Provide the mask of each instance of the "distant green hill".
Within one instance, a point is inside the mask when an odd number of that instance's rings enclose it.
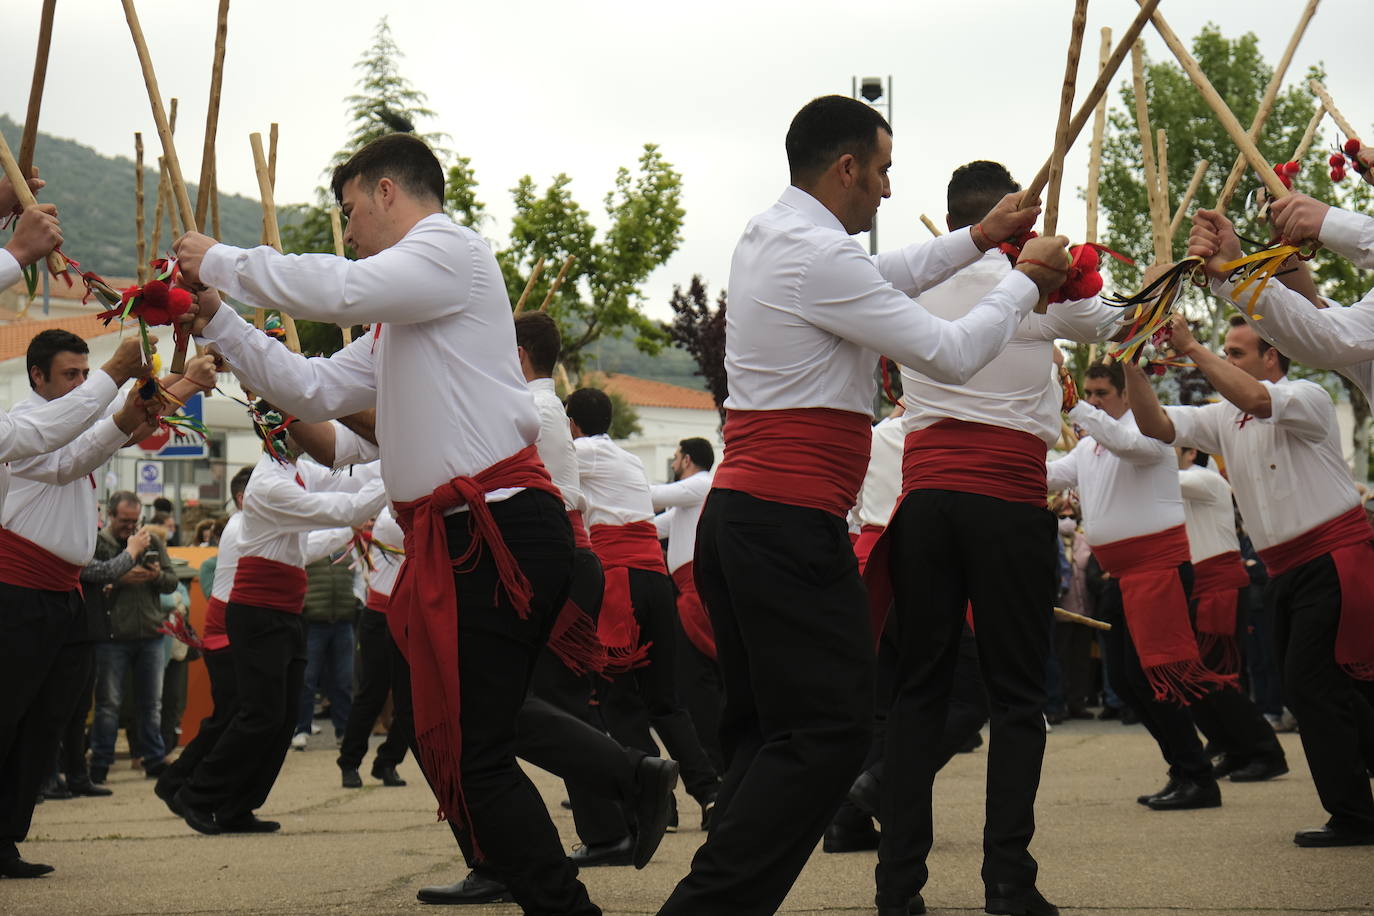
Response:
[[[135,168],[132,156],[108,157],[74,141],[53,137],[39,131],[34,161],[48,185],[39,195],[41,201],[58,205],[65,240],[62,250],[81,263],[83,268],[108,276],[133,277],[136,269]],[[236,245],[257,245],[261,234],[261,209],[258,201],[238,195],[220,195],[220,221],[223,240]],[[147,243],[151,245],[158,175],[156,168],[160,148],[155,132],[144,135],[145,159],[145,230]],[[0,130],[17,156],[22,127],[8,117],[0,114]],[[160,242],[165,253],[170,240],[166,216]],[[193,202],[198,189],[194,183],[188,189]],[[127,137],[131,152],[134,137]],[[149,259],[159,253],[149,252]]]
[[[698,374],[695,360],[684,350],[667,345],[656,355],[645,354],[637,349],[632,341],[616,337],[599,339],[587,348],[586,368],[606,372],[621,373],[701,390],[706,388],[704,379]]]

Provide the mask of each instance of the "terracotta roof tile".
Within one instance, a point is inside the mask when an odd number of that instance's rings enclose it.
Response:
[[[619,395],[633,406],[708,410],[715,411],[715,403],[709,392],[618,373],[595,373],[605,390]]]
[[[0,326],[0,362],[25,356],[30,342],[34,336],[45,330],[57,328],[69,331],[88,341],[94,338],[121,330],[118,322],[107,326],[93,315],[21,321]]]

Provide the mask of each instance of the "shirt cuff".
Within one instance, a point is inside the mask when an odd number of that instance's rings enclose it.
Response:
[[[1040,295],[1038,286],[1024,273],[1013,268],[998,284],[1018,299],[1017,305],[1023,316],[1029,314],[1039,300]]]
[[[210,248],[203,257],[199,274],[202,283],[220,290],[235,298],[241,298],[241,291],[235,275],[235,269],[239,255],[245,250],[221,242]]]
[[[14,256],[6,249],[0,246],[0,290],[5,290],[19,281],[23,273],[23,269]]]
[[[223,344],[244,333],[250,327],[230,304],[222,302],[219,309],[196,337],[198,343],[210,343]],[[225,353],[225,358],[230,358],[229,354]]]
[[[105,452],[111,455],[128,441],[130,435],[119,429],[112,416],[102,420],[93,427],[93,436],[92,447],[97,450]]]
[[[1370,217],[1331,206],[1326,213],[1318,234],[1321,242],[1333,248],[1348,250],[1354,250],[1360,247],[1361,238],[1371,221]]]
[[[362,465],[377,459],[379,455],[379,448],[361,437],[337,421],[330,421],[335,433],[335,455],[334,468],[338,469],[353,464]]]
[[[1096,412],[1096,408],[1081,399],[1068,411],[1067,415],[1070,420],[1074,422],[1079,423],[1089,418]]]

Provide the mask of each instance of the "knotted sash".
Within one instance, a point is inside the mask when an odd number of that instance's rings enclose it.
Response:
[[[668,575],[654,524],[646,520],[622,525],[597,524],[591,527],[590,536],[593,549],[602,563],[604,579],[603,599],[597,625],[598,634],[611,659],[613,671],[622,672],[646,664],[648,644],[640,645],[639,627],[635,617],[629,578],[629,569],[636,569]]]
[[[0,582],[18,587],[46,591],[64,592],[80,588],[79,575],[83,567],[65,561],[33,542],[5,528],[0,528]]]

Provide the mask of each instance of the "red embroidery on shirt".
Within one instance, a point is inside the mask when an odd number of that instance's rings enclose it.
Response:
[[[1246,413],[1238,420],[1238,428],[1243,429],[1247,423],[1255,418],[1253,415]]]

